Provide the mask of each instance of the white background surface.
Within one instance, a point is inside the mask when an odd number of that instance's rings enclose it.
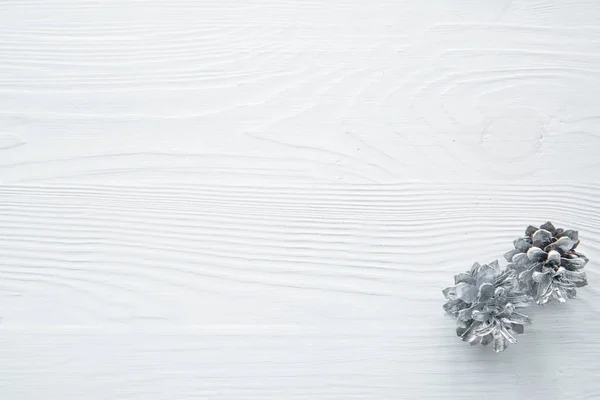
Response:
[[[600,214],[598,209],[600,130],[600,3],[589,1],[406,1],[76,0],[0,1],[0,399],[57,399],[304,399],[554,399],[591,400],[600,398],[599,304]],[[500,257],[527,225],[548,221],[580,230],[581,250],[593,260],[587,266],[590,285],[568,304],[530,310],[535,321],[508,351],[498,355],[488,348],[467,346],[454,336],[454,322],[443,315],[441,290],[476,260],[486,262]]]

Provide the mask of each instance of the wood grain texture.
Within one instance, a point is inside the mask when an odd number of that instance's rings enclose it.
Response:
[[[69,399],[279,399],[545,399],[593,400],[600,398],[599,272],[600,242],[599,173],[600,127],[600,3],[588,1],[511,0],[500,2],[431,0],[320,1],[8,0],[0,1],[0,398],[14,400]],[[454,336],[454,322],[443,315],[441,290],[475,261],[499,259],[526,226],[547,221],[580,230],[581,250],[592,260],[588,267],[590,285],[565,305],[532,309],[534,323],[505,354],[467,346]]]
[[[485,348],[468,348],[454,336],[452,320],[443,317],[441,288],[451,283],[454,272],[469,268],[471,262],[502,254],[525,221],[542,221],[552,217],[559,225],[580,227],[583,251],[594,261],[600,256],[600,216],[596,211],[599,186],[566,185],[560,188],[480,184],[458,189],[455,184],[424,184],[351,186],[337,185],[271,187],[213,186],[132,187],[75,185],[5,186],[0,192],[0,267],[4,343],[0,351],[2,390],[13,398],[39,398],[49,390],[65,398],[188,398],[199,397],[226,399],[278,397],[285,398],[475,398],[484,388],[500,387],[488,398],[554,398],[558,390],[571,398],[592,399],[599,395],[596,370],[585,366],[600,356],[596,322],[600,314],[597,264],[589,266],[591,286],[581,289],[579,298],[562,306],[533,311],[535,322],[508,352],[498,355]],[[568,209],[538,201],[553,196],[573,205]]]
[[[430,1],[426,7],[415,1],[343,1],[326,6],[320,1],[102,1],[3,1],[0,5],[0,148],[26,142],[0,157],[0,175],[4,183],[69,178],[129,180],[151,179],[177,171],[194,182],[237,181],[276,179],[282,182],[319,180],[358,183],[390,183],[412,179],[548,179],[595,179],[598,166],[600,106],[596,100],[600,89],[600,29],[597,25],[600,7],[597,2],[508,1],[489,5],[476,1]],[[558,169],[549,160],[567,165]]]

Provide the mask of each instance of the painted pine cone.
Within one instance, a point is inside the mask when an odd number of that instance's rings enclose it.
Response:
[[[513,242],[515,249],[505,254],[505,258],[510,262],[508,268],[516,271],[522,289],[532,296],[538,304],[544,304],[554,298],[561,302],[576,296],[576,287],[581,287],[587,285],[586,274],[582,270],[588,261],[587,257],[575,250],[579,243],[578,232],[574,230],[556,229],[550,221],[537,228],[531,225],[527,228],[524,236],[518,238]]]
[[[504,351],[510,343],[516,343],[515,334],[523,333],[525,324],[530,324],[530,318],[514,310],[530,305],[531,298],[520,291],[515,271],[500,268],[498,261],[488,264],[481,265],[475,262],[470,271],[455,276],[455,286],[444,289],[443,294],[448,300],[444,306],[445,311],[457,319],[457,335],[472,345],[476,345],[480,343],[485,346],[492,343],[496,352]]]

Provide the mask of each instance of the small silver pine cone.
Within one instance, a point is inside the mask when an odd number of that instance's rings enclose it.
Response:
[[[550,221],[537,228],[531,225],[526,229],[525,236],[518,238],[513,242],[515,249],[505,254],[505,258],[509,261],[508,268],[517,272],[521,288],[534,298],[537,304],[545,304],[554,297],[561,303],[576,296],[576,287],[581,287],[587,285],[587,276],[582,270],[589,259],[575,250],[579,243],[578,232],[574,230],[556,229]]]
[[[514,310],[528,306],[531,302],[531,298],[518,290],[519,285],[514,270],[502,269],[496,260],[489,264],[481,265],[475,262],[470,271],[455,276],[455,286],[444,289],[443,294],[448,300],[444,306],[445,311],[457,319],[457,335],[472,345],[476,345],[480,343],[485,346],[492,343],[496,352],[504,351],[510,343],[516,343],[515,334],[523,333],[525,324],[530,324],[530,318]]]

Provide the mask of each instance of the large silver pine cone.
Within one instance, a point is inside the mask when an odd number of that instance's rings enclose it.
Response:
[[[457,319],[457,335],[472,345],[481,344],[485,346],[491,343],[496,352],[504,351],[510,343],[516,343],[515,335],[524,332],[524,325],[531,323],[529,317],[514,310],[530,305],[531,297],[519,291],[519,286],[515,271],[501,268],[496,260],[489,264],[482,265],[475,263],[469,271],[455,276],[455,286],[449,287],[443,290],[443,294],[448,300],[443,307],[445,311]]]

